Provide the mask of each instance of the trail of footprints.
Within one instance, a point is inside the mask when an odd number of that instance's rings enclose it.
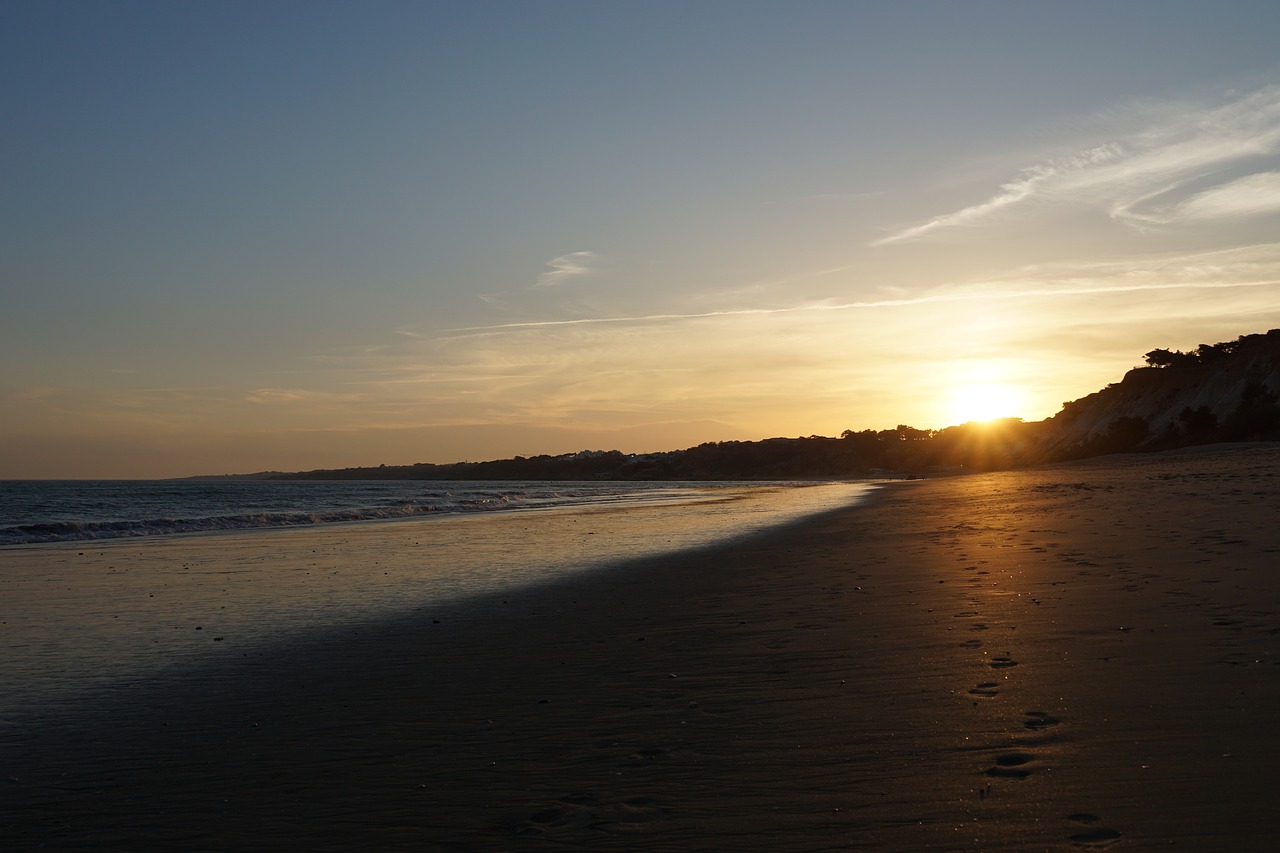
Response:
[[[1038,756],[1029,747],[1043,744],[1053,728],[1061,724],[1061,719],[1044,710],[1025,710],[1022,715],[1022,728],[1041,736],[1019,742],[1016,738],[1011,746],[995,753],[992,766],[981,772],[992,781],[979,789],[979,797],[983,799],[992,794],[996,786],[1009,782],[1015,783],[1030,778],[1038,769]],[[1068,841],[1076,847],[1098,849],[1108,847],[1121,839],[1121,832],[1103,825],[1100,816],[1079,812],[1066,815]],[[995,699],[1000,695],[1001,682],[993,680],[980,681],[966,692],[977,706],[980,701]],[[1020,666],[1010,651],[999,655],[984,656],[984,665],[998,673]],[[981,616],[977,610],[969,609],[954,614],[956,618],[973,619]],[[971,639],[960,643],[961,648],[979,649],[984,645],[980,639]],[[968,565],[962,569],[980,576],[988,573],[975,565]],[[983,622],[974,622],[970,631],[985,631],[989,626]],[[977,588],[981,582],[975,577],[970,586]],[[969,601],[970,606],[978,606],[978,601]],[[960,554],[960,560],[967,561],[967,555]]]

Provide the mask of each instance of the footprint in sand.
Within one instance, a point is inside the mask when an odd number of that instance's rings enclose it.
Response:
[[[1025,779],[1033,773],[1032,769],[1025,766],[1033,760],[1034,756],[1027,753],[1006,753],[996,757],[996,765],[985,771],[987,775],[997,778],[1018,779]]]
[[[997,656],[992,658],[988,665],[992,668],[1008,668],[1018,666],[1018,662],[1006,656]]]
[[[1029,729],[1036,730],[1048,728],[1058,725],[1061,721],[1057,718],[1041,711],[1025,711],[1023,715],[1027,718],[1024,722],[1024,726]]]
[[[979,696],[987,696],[989,697],[998,695],[998,690],[999,684],[996,682],[983,682],[968,691],[969,694]]]
[[[665,748],[657,746],[651,746],[638,749],[627,756],[618,766],[629,767],[643,766],[653,761],[664,757],[668,752]]]
[[[1121,837],[1121,832],[1105,827],[1097,827],[1093,829],[1072,834],[1068,837],[1076,846],[1083,847],[1100,848],[1109,846]],[[1100,818],[1094,815],[1085,813],[1077,813],[1066,816],[1068,821],[1088,826],[1096,825],[1101,822]]]
[[[530,815],[529,822],[538,829],[543,830],[567,826],[577,823],[587,823],[593,820],[588,808],[596,803],[596,798],[589,793],[578,792],[556,800],[553,804]]]
[[[632,797],[616,802],[602,802],[592,794],[580,792],[558,799],[549,807],[530,814],[527,832],[550,833],[569,828],[578,829],[591,828],[615,832],[642,830],[643,824],[666,817],[666,811],[655,800],[645,797]]]

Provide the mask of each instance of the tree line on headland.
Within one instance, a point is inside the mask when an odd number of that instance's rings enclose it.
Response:
[[[1280,329],[1216,344],[1205,344],[1190,352],[1155,349],[1145,355],[1145,366],[1133,369],[1120,381],[1078,400],[1067,402],[1056,416],[1036,423],[1010,418],[930,430],[900,424],[895,429],[846,431],[838,437],[769,438],[764,440],[711,442],[681,450],[642,454],[596,451],[472,462],[331,469],[294,473],[266,472],[248,476],[260,479],[576,480],[714,480],[924,476],[931,473],[1005,469],[1114,453],[1164,450],[1213,442],[1280,441]]]

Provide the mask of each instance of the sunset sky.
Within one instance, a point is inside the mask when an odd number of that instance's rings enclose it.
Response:
[[[666,450],[704,442],[911,425],[927,429],[998,414],[1037,420],[1120,377],[1154,347],[1183,348],[1280,327],[1280,2],[715,2],[316,2],[7,2],[0,7],[3,124],[0,193],[0,478],[143,477],[484,459],[585,449]]]

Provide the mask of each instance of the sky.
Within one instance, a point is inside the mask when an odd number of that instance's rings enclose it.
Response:
[[[911,426],[928,429],[996,415],[1037,420],[1121,377],[1154,348],[1186,349],[1280,326],[1280,4],[1273,2],[982,2],[648,1],[93,2],[6,0],[0,21],[0,478],[126,478],[490,459],[601,448],[643,453],[711,442]]]

